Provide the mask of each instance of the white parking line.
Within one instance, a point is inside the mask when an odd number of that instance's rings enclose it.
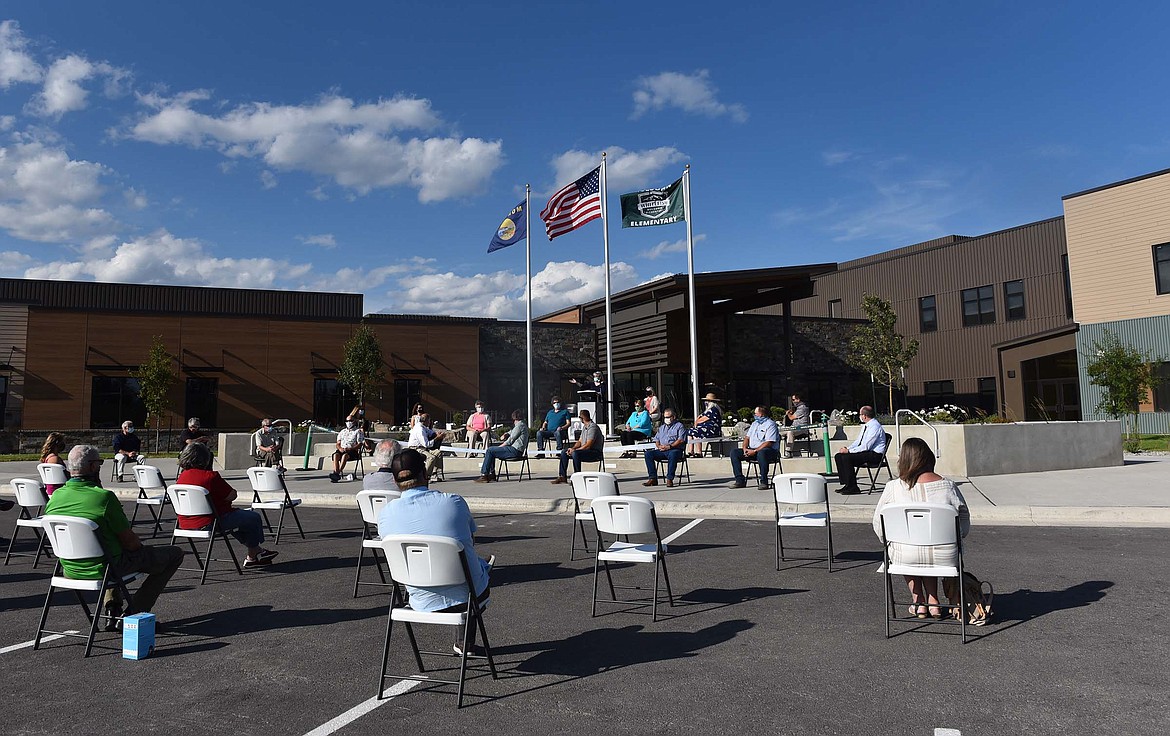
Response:
[[[309,732],[304,736],[326,736],[335,732],[377,708],[389,702],[392,698],[405,693],[424,682],[416,680],[404,680],[385,690],[382,699],[372,697]]]
[[[957,729],[945,728],[940,728],[936,727],[934,730],[934,736],[962,736],[961,731]]]
[[[0,648],[0,654],[4,654],[33,646],[36,640],[31,640],[23,643]],[[54,634],[47,636],[41,638],[41,643],[43,643],[62,638],[64,638],[64,634]],[[68,630],[66,634],[76,634],[80,632],[73,630]]]
[[[692,521],[666,538],[662,540],[663,544],[668,544],[680,537],[685,533],[692,529],[705,520],[701,518]]]

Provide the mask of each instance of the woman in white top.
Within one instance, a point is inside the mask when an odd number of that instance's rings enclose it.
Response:
[[[875,509],[873,524],[875,533],[881,536],[880,511],[889,504],[924,502],[950,505],[958,510],[960,522],[960,533],[965,538],[970,528],[969,510],[961,493],[953,482],[935,473],[935,456],[924,440],[912,437],[906,440],[900,449],[898,465],[899,477],[887,483]],[[900,565],[957,565],[957,550],[955,545],[938,545],[930,547],[891,544],[890,557],[892,563]],[[905,576],[913,601],[910,612],[920,618],[931,616],[937,619],[943,618],[938,599],[938,579],[919,576]]]

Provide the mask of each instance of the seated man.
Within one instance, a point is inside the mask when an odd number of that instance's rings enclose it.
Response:
[[[740,447],[733,448],[729,453],[735,478],[728,486],[734,488],[746,488],[746,479],[742,469],[742,462],[745,458],[749,461],[757,461],[759,465],[759,489],[766,489],[770,487],[768,470],[771,463],[779,463],[779,429],[775,421],[770,418],[767,407],[757,406],[754,411],[754,421],[746,434]]]
[[[480,559],[475,551],[473,535],[476,530],[476,523],[464,499],[457,495],[443,493],[429,489],[424,457],[409,447],[395,457],[391,467],[402,496],[385,504],[379,516],[378,533],[381,538],[400,534],[441,536],[454,539],[462,544],[477,601],[482,605],[490,596],[490,562]],[[410,607],[417,611],[440,612],[461,612],[468,609],[469,592],[464,584],[430,588],[407,587]],[[456,652],[461,651],[462,641],[456,640]],[[475,628],[472,627],[472,643],[474,647]]]
[[[441,446],[443,441],[446,437],[446,432],[433,430],[433,421],[429,415],[424,413],[420,416],[418,421],[410,431],[407,447],[416,450],[426,457],[426,469],[428,478],[432,477],[437,469],[441,471],[443,467],[443,462]]]
[[[556,449],[559,451],[563,449],[563,444],[567,436],[568,427],[570,422],[570,413],[562,404],[559,396],[553,396],[551,402],[553,407],[547,413],[544,421],[536,434],[537,449],[542,452],[545,448],[545,440],[556,438]]]
[[[261,424],[261,428],[254,435],[256,450],[256,459],[268,467],[275,465],[283,472],[284,468],[282,461],[282,452],[284,437],[277,435],[272,430],[270,418],[263,418]]]
[[[481,477],[474,482],[481,483],[492,482],[497,479],[494,470],[496,460],[502,458],[513,459],[523,457],[527,449],[529,438],[529,431],[521,410],[517,410],[512,413],[514,425],[507,437],[497,446],[489,447],[485,452],[485,456],[481,468]]]
[[[791,398],[793,408],[785,412],[789,427],[784,430],[782,438],[782,457],[789,458],[793,457],[792,446],[794,440],[805,439],[809,436],[808,428],[810,424],[810,410],[799,393],[792,393]]]
[[[862,406],[859,411],[859,417],[864,424],[858,439],[846,448],[841,448],[834,457],[839,480],[843,486],[836,492],[844,494],[853,494],[862,492],[856,482],[856,467],[869,465],[879,462],[886,451],[885,431],[874,415],[874,409],[869,406]]]
[[[393,478],[391,467],[393,459],[402,449],[400,443],[392,439],[387,439],[379,442],[375,447],[372,458],[372,463],[377,467],[377,471],[366,474],[363,480],[363,490],[398,490]]]
[[[122,423],[120,432],[114,436],[113,441],[115,473],[116,478],[120,482],[124,473],[126,463],[141,464],[147,457],[140,453],[141,443],[139,436],[135,434],[134,423],[128,420]]]
[[[484,404],[478,400],[475,404],[475,411],[468,419],[466,423],[466,431],[469,450],[481,445],[486,449],[491,445],[491,418],[486,414]]]
[[[232,503],[238,496],[237,491],[212,469],[213,456],[209,448],[197,442],[189,445],[180,453],[178,464],[179,472],[177,483],[202,487],[208,491],[208,500],[219,516],[222,529],[231,533],[249,552],[243,563],[244,567],[268,565],[279,552],[263,549],[263,522],[260,514],[250,509],[234,509]],[[177,528],[192,530],[208,529],[215,520],[212,515],[200,516],[177,516]]]
[[[341,480],[341,472],[344,468],[346,462],[350,460],[359,460],[361,451],[364,445],[364,433],[356,427],[356,422],[352,420],[346,420],[345,428],[339,432],[336,441],[336,449],[332,456],[334,469],[329,476],[331,482],[336,483]]]
[[[70,479],[53,493],[45,509],[45,514],[72,516],[90,520],[98,524],[97,532],[112,562],[111,577],[118,577],[137,572],[148,574],[145,580],[126,604],[128,612],[150,612],[169,580],[182,563],[184,551],[176,546],[145,546],[131,528],[116,494],[102,488],[100,481],[101,458],[98,449],[90,445],[77,445],[70,450],[67,462]],[[100,580],[103,575],[103,560],[99,558],[80,560],[62,560],[60,564],[66,577],[88,580]],[[115,630],[120,623],[112,618],[122,615],[123,605],[117,588],[107,591],[101,613],[110,617],[105,630]]]
[[[579,413],[582,429],[580,438],[571,448],[563,449],[559,455],[559,467],[558,476],[550,483],[557,484],[564,484],[568,482],[566,474],[568,465],[571,458],[574,468],[574,472],[580,472],[582,462],[596,462],[602,460],[603,454],[604,437],[598,425],[591,420],[591,416],[588,410],[582,409]]]
[[[201,428],[199,417],[191,417],[188,421],[187,429],[183,430],[179,435],[180,451],[185,447],[195,442],[201,443],[210,446],[211,440],[210,434]]]
[[[677,421],[673,409],[667,407],[663,413],[663,423],[658,429],[653,439],[655,449],[647,450],[644,454],[648,476],[648,480],[643,483],[644,486],[657,486],[657,462],[663,460],[667,461],[667,477],[665,483],[668,488],[673,486],[677,464],[683,459],[688,430],[683,423]]]

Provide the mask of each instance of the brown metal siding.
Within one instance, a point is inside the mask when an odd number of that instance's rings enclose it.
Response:
[[[861,298],[868,291],[891,301],[898,315],[898,331],[921,342],[919,354],[906,374],[910,395],[921,394],[924,381],[954,380],[956,394],[976,393],[978,378],[996,376],[995,353],[991,345],[1072,324],[1066,315],[1061,256],[1065,251],[1064,219],[1059,217],[983,236],[949,241],[942,239],[842,264],[837,272],[816,279],[817,296],[793,302],[793,315],[828,317],[828,301],[841,299],[841,317],[862,319]],[[961,290],[992,284],[995,297],[996,320],[993,324],[963,327]],[[1003,283],[1024,279],[1026,319],[1007,321]],[[918,298],[935,295],[939,328],[935,333],[919,333]],[[759,313],[782,313],[776,308],[767,308]]]

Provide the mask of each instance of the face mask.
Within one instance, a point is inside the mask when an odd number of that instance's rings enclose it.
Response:
[[[353,429],[355,425],[355,423],[351,421],[347,421],[346,424],[347,429]]]
[[[131,426],[126,429],[127,433],[133,434],[135,432],[135,428]]]
[[[673,417],[667,417],[663,420],[665,424],[669,425],[673,423],[674,419]]]
[[[765,420],[765,417],[760,415],[754,415],[754,422],[759,423]]]
[[[476,406],[476,413],[482,414],[484,411],[484,407],[480,406]]]
[[[560,410],[561,406],[561,404],[559,403],[554,403],[553,406],[554,410]]]

